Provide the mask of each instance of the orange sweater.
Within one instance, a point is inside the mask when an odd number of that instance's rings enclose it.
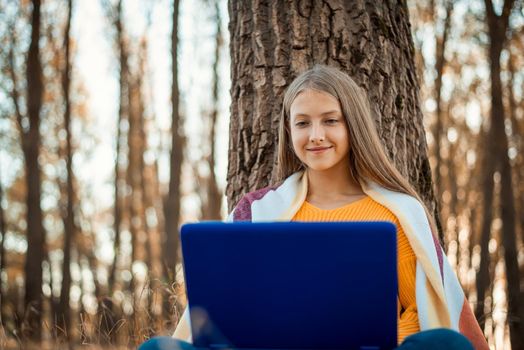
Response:
[[[397,225],[398,267],[398,342],[401,343],[405,337],[419,331],[419,327],[415,293],[416,257],[396,216],[388,209],[375,201],[368,196],[339,208],[327,210],[318,208],[305,201],[299,210],[292,219],[294,221],[389,221]]]

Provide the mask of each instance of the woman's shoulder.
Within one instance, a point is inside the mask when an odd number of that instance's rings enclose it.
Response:
[[[275,220],[281,217],[283,213],[293,205],[293,201],[297,198],[297,194],[302,193],[304,188],[304,181],[303,172],[299,171],[290,175],[287,178],[278,180],[270,185],[250,192],[241,197],[232,213],[228,216],[228,221],[251,221],[252,218],[256,220]]]
[[[251,207],[254,202],[263,198],[268,192],[276,190],[282,183],[277,183],[247,193],[242,196],[235,206],[229,217],[234,221],[251,221]]]
[[[423,212],[423,205],[418,199],[411,195],[407,193],[401,192],[395,190],[389,189],[379,184],[372,182],[367,182],[365,192],[369,195],[375,200],[393,212],[397,212],[398,210],[403,211],[411,209],[422,210]],[[405,210],[400,209],[404,208]]]

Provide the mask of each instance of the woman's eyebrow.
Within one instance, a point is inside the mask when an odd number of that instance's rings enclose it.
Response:
[[[341,113],[341,111],[339,110],[331,110],[329,111],[328,111],[321,113],[321,116],[323,116],[335,113]],[[302,113],[301,112],[293,114],[295,115],[293,116],[297,117],[309,117],[311,116],[306,113]]]
[[[341,111],[339,110],[332,110],[325,112],[320,115],[326,115],[336,113],[341,113]]]
[[[298,117],[309,117],[309,115],[305,113],[296,113],[291,116]]]

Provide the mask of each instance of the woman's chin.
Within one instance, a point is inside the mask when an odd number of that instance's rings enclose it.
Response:
[[[307,164],[307,168],[309,171],[318,172],[327,172],[332,169],[334,168],[334,164],[321,164],[316,163],[312,164]]]
[[[311,160],[304,162],[304,163],[309,171],[318,172],[348,171],[349,167],[348,161],[341,159],[315,159]]]

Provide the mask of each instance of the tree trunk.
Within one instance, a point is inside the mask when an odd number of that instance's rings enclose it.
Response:
[[[87,261],[88,267],[91,273],[91,277],[94,285],[94,291],[93,291],[95,299],[98,300],[98,310],[97,314],[93,318],[93,322],[100,326],[100,331],[104,333],[103,323],[106,322],[104,308],[104,303],[102,295],[102,289],[99,282],[98,271],[98,261],[94,251],[93,247],[89,245],[79,245],[79,251],[78,253],[79,257],[84,256]],[[90,236],[91,242],[95,241],[94,235],[90,226],[86,231],[84,231],[86,235]],[[82,327],[82,331],[85,335],[84,326],[85,328],[85,322],[82,322],[81,327]],[[95,341],[92,339],[88,339],[89,344]],[[102,337],[105,338],[105,334],[102,333]],[[87,240],[83,242],[88,242]],[[99,334],[101,332],[96,332]],[[100,336],[98,338],[100,341]]]
[[[524,213],[524,190],[523,192],[522,187],[524,176],[524,150],[523,143],[524,131],[516,117],[517,103],[515,99],[515,95],[513,91],[514,87],[514,82],[515,70],[513,62],[514,57],[511,53],[508,62],[508,69],[510,73],[510,79],[508,83],[508,87],[509,111],[513,134],[516,139],[517,154],[513,168],[515,176],[516,195],[515,199],[517,204],[517,213]],[[524,239],[524,215],[520,214],[518,218],[519,219],[517,232],[518,234],[517,242],[523,243]],[[520,288],[519,305],[521,313],[524,311],[524,288]],[[521,266],[519,280],[524,281],[524,270]],[[522,315],[520,320],[523,320]]]
[[[144,262],[146,263],[148,272],[148,288],[149,292],[147,296],[147,310],[152,324],[148,335],[152,336],[152,330],[154,329],[158,319],[154,304],[154,297],[158,289],[158,282],[160,275],[156,266],[156,261],[154,253],[154,245],[158,244],[157,235],[158,226],[154,226],[149,223],[148,216],[150,210],[153,210],[154,206],[154,199],[150,189],[153,183],[151,165],[145,165],[144,172],[146,173],[142,176],[140,186],[143,194],[144,208],[144,219],[145,241],[145,257]]]
[[[73,183],[72,154],[71,115],[70,86],[71,79],[70,48],[70,34],[72,11],[72,0],[68,0],[68,9],[67,22],[64,35],[65,63],[62,79],[62,86],[64,97],[64,125],[66,132],[66,157],[67,179],[67,199],[66,214],[64,220],[64,239],[62,275],[62,279],[60,299],[56,321],[58,325],[64,332],[67,339],[71,341],[70,313],[69,302],[70,298],[71,278],[71,272],[70,268],[71,262],[71,246],[74,239],[75,231],[74,194]]]
[[[207,194],[203,212],[203,220],[220,220],[221,216],[221,208],[222,196],[218,186],[215,173],[216,149],[215,145],[216,141],[216,130],[219,105],[219,97],[218,93],[219,89],[219,77],[218,68],[220,60],[220,52],[222,45],[222,29],[219,5],[218,1],[215,1],[216,25],[215,48],[214,57],[215,55],[215,60],[213,63],[213,75],[212,100],[213,106],[211,111],[209,141],[210,143],[210,153],[208,157],[209,177],[206,183]]]
[[[446,163],[448,170],[448,174],[447,178],[448,188],[451,194],[451,197],[448,205],[447,216],[444,222],[444,227],[448,230],[446,233],[446,250],[449,254],[448,248],[451,241],[456,241],[457,245],[456,254],[456,261],[458,267],[459,259],[459,239],[458,234],[459,230],[458,221],[458,209],[457,211],[458,204],[457,191],[458,193],[456,166],[454,162],[457,156],[457,149],[459,146],[455,143],[449,142],[448,147],[448,155]],[[452,216],[455,220],[455,223],[451,229],[449,228],[448,221]]]
[[[32,0],[33,8],[31,24],[31,39],[27,59],[27,111],[29,119],[29,129],[22,137],[23,148],[26,170],[27,196],[27,247],[25,267],[25,315],[26,323],[25,332],[29,339],[40,342],[41,336],[42,302],[42,265],[45,249],[45,232],[42,221],[43,217],[40,205],[41,197],[41,188],[40,169],[38,161],[41,136],[39,132],[40,120],[40,113],[44,88],[40,58],[39,40],[40,36],[40,0]]]
[[[159,131],[150,129],[155,128],[154,116],[142,110],[142,117],[140,129],[140,134],[143,141],[142,146],[143,148],[141,161],[142,163],[142,175],[140,179],[140,190],[142,194],[143,218],[143,227],[145,235],[144,260],[147,266],[148,274],[149,292],[147,298],[147,310],[151,324],[147,332],[148,336],[153,336],[159,322],[163,321],[158,309],[161,292],[162,266],[162,248],[163,228],[161,224],[162,216],[162,198],[159,192],[160,188],[157,171],[156,162],[146,162],[144,154],[150,132],[154,133]],[[144,39],[140,46],[141,76],[147,75],[147,54],[149,50],[148,41]],[[145,93],[148,97],[147,100],[152,101],[151,84],[147,84]]]
[[[129,194],[126,209],[128,211],[129,223],[129,230],[131,237],[131,262],[129,268],[132,275],[129,288],[133,294],[135,290],[135,280],[132,271],[132,266],[137,257],[137,251],[138,235],[143,234],[142,225],[142,216],[140,215],[142,199],[140,184],[142,175],[143,165],[143,148],[142,144],[143,138],[141,134],[143,130],[143,124],[140,119],[142,118],[140,88],[140,83],[136,81],[140,77],[138,76],[130,79],[128,91],[129,91],[129,125],[127,142],[128,144],[128,153],[127,157],[128,161],[126,179],[127,177],[127,185],[131,190]]]
[[[117,336],[115,331],[116,323],[119,318],[119,309],[114,303],[112,297],[115,289],[116,277],[120,255],[120,238],[122,219],[122,198],[121,198],[123,175],[121,169],[121,164],[122,146],[125,136],[123,132],[123,123],[127,120],[129,108],[128,97],[128,72],[129,74],[127,49],[124,36],[123,21],[123,0],[119,0],[116,6],[115,16],[111,19],[116,30],[116,36],[115,40],[119,59],[119,102],[118,119],[116,127],[117,131],[115,151],[116,153],[114,169],[115,174],[114,183],[114,220],[113,224],[114,238],[113,247],[114,255],[112,264],[110,268],[108,280],[108,293],[99,304],[102,332],[104,336],[102,340],[106,344],[115,341]]]
[[[163,247],[163,253],[164,275],[169,284],[176,282],[176,266],[178,262],[178,252],[179,248],[178,231],[178,227],[180,216],[180,186],[183,156],[183,124],[179,109],[178,67],[178,61],[177,57],[178,47],[178,28],[179,0],[174,0],[173,5],[172,24],[173,22],[171,42],[172,46],[171,54],[172,62],[172,89],[171,94],[172,114],[171,137],[170,172],[169,190],[164,205],[165,235],[165,243]],[[172,317],[172,311],[167,295],[164,300],[164,310],[169,317]]]
[[[331,1],[249,1],[229,0],[231,46],[231,114],[227,197],[230,211],[242,195],[248,191],[266,186],[277,178],[273,168],[276,163],[277,133],[283,95],[286,88],[299,73],[317,62],[339,67],[351,75],[359,85],[367,91],[372,111],[388,154],[402,173],[408,178],[435,216],[440,227],[436,208],[418,93],[419,89],[414,60],[414,51],[406,3],[390,6],[386,3],[335,0]]]
[[[510,328],[510,334],[512,349],[524,349],[524,300],[521,299],[519,266],[518,261],[516,233],[515,204],[515,198],[513,188],[511,167],[508,155],[508,143],[503,120],[497,123],[498,135],[497,139],[503,147],[504,152],[499,160],[501,163],[501,217],[503,225],[502,228],[502,241],[504,249],[504,258],[506,269],[508,308],[508,320]]]
[[[501,196],[500,200],[502,225],[502,241],[504,249],[504,259],[506,268],[508,311],[508,319],[512,349],[522,349],[524,345],[524,307],[520,301],[520,287],[519,270],[516,247],[516,237],[515,200],[513,190],[511,170],[508,154],[508,141],[505,129],[505,118],[501,77],[500,56],[507,37],[506,32],[509,25],[509,17],[514,0],[505,0],[501,16],[495,13],[491,0],[485,0],[487,25],[488,24],[490,41],[489,50],[491,89],[491,111],[490,118],[493,137],[489,141],[493,146],[493,150],[500,170],[501,180]]]
[[[476,304],[475,315],[481,328],[484,329],[485,317],[484,304],[486,293],[490,283],[489,271],[490,261],[490,254],[488,248],[489,242],[491,235],[491,225],[493,217],[494,182],[493,178],[495,171],[495,160],[492,152],[484,145],[483,149],[482,181],[482,198],[483,208],[481,230],[479,243],[481,248],[480,255],[480,265],[476,275],[477,305]],[[493,136],[493,128],[491,128],[486,134],[491,140]]]
[[[446,17],[444,21],[444,27],[442,36],[437,37],[436,44],[436,63],[435,67],[437,72],[437,76],[435,82],[436,104],[436,122],[434,134],[436,164],[435,175],[435,183],[437,203],[441,203],[442,199],[442,191],[441,168],[442,164],[441,147],[441,142],[443,129],[442,100],[441,96],[442,92],[442,79],[445,62],[445,52],[449,29],[451,22],[451,17],[453,9],[453,0],[448,0],[446,4]]]
[[[149,227],[147,243],[148,267],[151,292],[149,300],[150,308],[150,313],[153,319],[153,324],[155,325],[162,320],[162,311],[157,308],[161,305],[162,295],[163,287],[161,283],[163,270],[162,269],[162,241],[164,229],[162,210],[162,204],[158,175],[158,170],[157,159],[154,163],[147,166],[148,174],[148,181],[144,185],[145,201],[149,210],[149,215],[157,218],[151,222],[154,226]]]
[[[122,124],[127,119],[128,107],[128,58],[126,45],[124,37],[122,19],[122,0],[119,0],[117,5],[116,16],[114,19],[114,24],[117,34],[116,41],[118,49],[120,70],[119,75],[119,106],[117,126],[116,149],[115,170],[114,193],[114,221],[113,225],[114,235],[114,256],[108,280],[108,296],[111,297],[113,292],[116,278],[116,272],[118,265],[118,261],[120,254],[120,229],[122,218],[122,213],[121,188],[122,174],[120,168],[120,162],[122,138]]]
[[[144,102],[142,93],[143,87],[143,77],[146,73],[145,68],[145,62],[147,55],[145,43],[142,40],[138,55],[138,70],[130,76],[129,89],[129,118],[128,143],[128,152],[127,183],[131,190],[129,197],[128,204],[129,229],[131,236],[131,263],[129,267],[132,275],[129,289],[133,294],[134,310],[138,309],[139,298],[135,298],[143,293],[135,293],[137,287],[136,280],[133,273],[133,263],[139,259],[143,260],[143,242],[146,240],[145,235],[145,227],[144,194],[142,187],[142,181],[144,174],[144,153],[146,149],[146,137],[144,125]]]
[[[518,107],[514,91],[515,78],[514,55],[510,53],[510,56],[508,60],[508,69],[510,76],[507,87],[508,95],[509,119],[510,119],[517,152],[513,167],[515,180],[514,181],[516,188],[516,193],[517,213],[524,213],[524,193],[521,189],[524,177],[524,168],[523,164],[524,154],[523,140],[524,136],[524,131],[517,118],[517,111]],[[520,239],[522,240],[524,232],[524,215],[519,215],[519,222],[517,226],[519,229],[516,231],[520,233]],[[524,293],[524,289],[520,292]]]

